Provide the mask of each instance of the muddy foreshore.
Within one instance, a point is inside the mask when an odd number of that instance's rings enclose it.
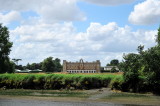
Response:
[[[69,97],[59,96],[51,97],[44,94],[43,95],[25,96],[6,95],[0,95],[0,106],[15,106],[19,104],[16,103],[35,103],[41,102],[48,103],[48,106],[50,106],[49,104],[55,103],[55,102],[59,104],[54,106],[68,106],[70,105],[65,105],[66,104],[64,103],[72,105],[71,104],[78,106],[80,106],[80,105],[76,105],[77,103],[80,104],[88,104],[89,105],[82,105],[83,106],[92,106],[90,104],[92,104],[94,106],[142,106],[140,105],[147,106],[159,106],[160,104],[160,97],[152,94],[142,94],[124,93],[116,91],[111,91],[110,89],[106,88],[100,90],[96,89],[92,90],[88,90],[76,91],[86,93],[90,96],[86,97],[79,97],[77,94],[77,97]],[[12,102],[10,101],[14,102],[15,105],[7,105]],[[22,105],[26,106],[24,104]],[[57,91],[60,92],[62,91]],[[2,90],[1,92],[3,92]],[[1,103],[5,103],[3,104]],[[63,105],[61,105],[62,103]],[[5,104],[6,103],[6,105]]]

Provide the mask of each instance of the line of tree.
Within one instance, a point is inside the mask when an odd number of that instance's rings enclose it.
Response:
[[[53,59],[53,57],[49,57],[45,59],[41,62],[39,63],[35,63],[29,64],[29,62],[26,66],[18,65],[14,66],[17,68],[15,69],[23,70],[27,69],[31,70],[35,70],[39,69],[44,71],[42,72],[61,72],[62,68],[62,65],[60,63],[60,59],[57,58]]]
[[[60,59],[57,58],[53,59],[53,57],[49,57],[43,60],[43,61],[39,63],[35,63],[29,64],[29,63],[25,66],[22,67],[22,69],[27,69],[34,70],[39,69],[44,71],[45,72],[61,72],[62,68],[62,65],[60,63]]]
[[[121,69],[124,73],[123,75],[124,81],[119,84],[121,85],[116,87],[120,87],[117,89],[121,89],[123,91],[142,92],[152,92],[158,94],[160,94],[160,28],[159,26],[158,33],[156,36],[156,39],[157,45],[153,47],[149,48],[147,49],[149,50],[144,50],[144,46],[140,45],[137,50],[138,50],[138,53],[130,53],[123,56],[124,60],[120,63],[120,71]]]

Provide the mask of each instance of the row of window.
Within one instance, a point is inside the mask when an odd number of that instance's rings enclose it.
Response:
[[[96,70],[67,70],[68,73],[96,73]]]
[[[77,65],[67,65],[67,69],[73,68],[71,69],[78,68],[81,66],[79,64]],[[83,65],[84,68],[88,68],[91,69],[96,68],[97,65],[96,64],[94,65]]]

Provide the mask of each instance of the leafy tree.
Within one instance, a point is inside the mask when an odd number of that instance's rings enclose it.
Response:
[[[111,63],[106,65],[108,66],[118,66],[119,62],[119,60],[115,59],[114,59],[109,62]]]
[[[156,40],[157,44],[156,46],[150,48],[144,52],[143,53],[142,55],[143,59],[143,68],[142,66],[143,72],[144,77],[145,75],[146,80],[147,81],[145,81],[148,86],[149,90],[153,91],[152,92],[160,94],[160,89],[159,91],[160,87],[160,28],[159,26],[158,32],[156,36]]]
[[[123,67],[124,71],[123,69],[124,75],[123,73],[124,79],[124,80],[127,84],[128,85],[128,89],[130,89],[134,92],[137,92],[138,85],[139,79],[139,71],[137,71],[141,68],[140,55],[132,53],[131,53],[127,55],[126,55],[123,57],[125,61],[123,63]]]
[[[0,26],[0,73],[2,73],[9,72],[9,73],[14,71],[14,68],[12,67],[14,67],[12,62],[10,61],[9,56],[11,50],[12,44],[13,43],[9,41],[9,32],[7,27],[3,26],[2,25],[1,23]]]
[[[33,70],[34,70],[38,68],[36,63],[32,63],[30,66],[30,69]]]
[[[31,69],[31,67],[29,63],[28,62],[25,68],[27,69]]]
[[[49,57],[45,59],[44,60],[42,63],[42,70],[46,72],[60,72],[62,67],[60,63],[60,59],[56,58],[57,59],[53,60],[53,57]]]
[[[20,65],[15,65],[15,69],[24,70],[25,69],[24,66]]]
[[[143,57],[144,71],[143,71],[145,76],[146,76],[147,83],[150,87],[150,88],[152,91],[160,94],[160,90],[159,92],[160,86],[160,46],[157,46],[153,47],[149,49],[147,49],[149,50],[145,52]]]
[[[56,58],[54,61],[55,67],[54,71],[59,72],[61,71],[62,67],[60,63],[60,59]]]
[[[156,37],[156,41],[160,47],[160,27],[159,27],[157,36]]]
[[[54,70],[55,65],[53,61],[53,57],[49,57],[45,59],[44,60],[42,63],[42,70],[46,72],[53,72]]]
[[[151,91],[157,94],[160,94],[160,58],[160,27],[158,30],[158,34],[156,39],[157,45],[148,49],[149,50],[144,51],[144,46],[138,46],[138,50],[137,48],[139,54],[130,53],[130,54],[124,56],[124,61],[120,63],[119,67],[120,66],[121,67],[120,69],[124,72],[123,77],[124,77],[124,81],[122,85],[122,89],[131,90],[134,92],[145,91]]]
[[[5,61],[5,67],[7,68],[5,68],[7,71],[7,73],[14,73],[15,69],[15,63],[12,61]]]
[[[42,63],[41,62],[39,63],[34,63],[30,64],[28,63],[25,68],[26,69],[34,70],[38,69],[42,69]]]
[[[113,60],[111,60],[110,64],[116,66],[119,64],[119,60],[115,59]]]

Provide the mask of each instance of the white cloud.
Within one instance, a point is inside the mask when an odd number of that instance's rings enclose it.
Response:
[[[136,0],[81,0],[84,1],[95,4],[100,5],[118,5],[130,3]]]
[[[39,62],[43,60],[45,58],[50,56],[57,57],[63,60],[66,59],[71,61],[75,61],[80,59],[81,58],[85,58],[85,61],[91,61],[99,59],[102,61],[102,65],[106,64],[108,62],[112,59],[117,58],[121,60],[122,58],[122,54],[125,53],[132,52],[136,52],[137,46],[141,44],[144,44],[146,48],[150,47],[155,45],[155,36],[157,32],[158,31],[141,31],[143,30],[132,31],[130,27],[128,26],[120,27],[114,22],[109,23],[105,25],[103,25],[99,23],[91,23],[89,27],[86,30],[86,32],[76,32],[75,28],[72,23],[69,23],[65,22],[67,23],[56,24],[58,23],[52,24],[46,24],[42,23],[23,25],[11,31],[11,40],[13,41],[14,45],[12,49],[11,56],[13,58],[22,58],[24,64],[28,63],[29,62]]]
[[[3,13],[4,14],[0,13],[0,24],[1,22],[6,25],[7,24],[8,24],[13,21],[19,21],[21,18],[21,16],[19,12],[15,11],[11,11],[11,12],[5,14]]]
[[[66,21],[73,21],[78,20],[82,21],[86,19],[86,18],[83,12],[82,13],[78,7],[77,8],[76,0],[43,0],[10,0],[0,0],[0,4],[4,4],[0,6],[0,10],[3,11],[8,11],[12,10],[24,12],[29,11],[33,11],[37,13],[41,18],[42,20],[51,23],[49,22]]]
[[[158,0],[147,0],[143,2],[136,5],[135,4],[134,11],[130,12],[132,13],[130,14],[128,19],[129,21],[130,22],[137,25],[147,25],[160,23],[160,1]]]
[[[13,58],[22,58],[23,62],[23,63],[34,62],[38,61],[37,62],[41,61],[45,58],[49,56],[53,56],[60,57],[60,55],[64,53],[66,54],[71,51],[70,50],[65,48],[68,48],[68,45],[66,45],[66,41],[68,43],[70,40],[70,36],[73,36],[70,34],[74,33],[74,29],[72,25],[72,23],[68,23],[58,24],[59,23],[52,24],[36,23],[38,24],[24,25],[20,26],[15,29],[10,31],[11,39],[14,43],[11,54],[12,59]]]
[[[72,23],[67,23],[61,24],[57,23],[53,24],[37,23],[38,24],[27,25],[23,25],[19,27],[18,27],[12,31],[10,32],[13,34],[12,37],[13,40],[17,39],[16,35],[17,36],[19,36],[18,38],[20,38],[19,41],[22,42],[48,42],[53,41],[51,42],[59,40],[60,41],[63,39],[61,38],[66,38],[70,36],[70,33],[74,32],[75,29],[74,28],[72,25]]]
[[[49,2],[43,5],[43,7],[39,8],[36,9],[37,12],[42,15],[43,18],[47,20],[52,20],[54,19],[55,21],[59,20],[63,21],[61,20],[69,21],[80,20],[84,20],[87,18],[84,15],[79,9],[76,5],[76,1],[74,0],[61,0],[55,1],[57,0],[53,1],[55,0],[51,1],[49,1]]]
[[[87,34],[89,38],[95,41],[104,40],[104,37],[107,37],[108,35],[108,37],[113,35],[112,32],[116,30],[118,27],[115,22],[110,22],[112,23],[108,23],[107,25],[102,25],[99,23],[91,23],[88,29],[87,30]]]
[[[99,24],[101,23],[91,23],[87,30],[86,34],[85,35],[87,36],[87,40],[91,43],[88,45],[93,45],[97,44],[100,45],[100,44],[102,45],[97,47],[99,51],[104,52],[131,52],[136,50],[137,46],[143,43],[146,47],[150,47],[154,45],[155,43],[155,36],[157,32],[158,31],[147,31],[143,30],[143,31],[140,30],[134,31],[133,32],[129,26],[121,27],[120,27],[114,22],[103,25]],[[95,50],[94,48],[93,50]]]

